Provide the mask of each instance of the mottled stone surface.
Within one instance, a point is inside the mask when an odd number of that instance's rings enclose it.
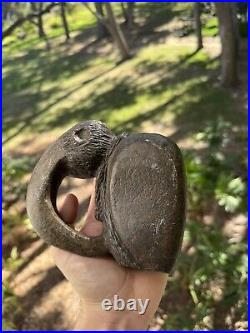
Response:
[[[181,244],[183,235],[185,215],[185,179],[181,154],[177,145],[165,137],[158,134],[133,134],[119,139],[109,156],[100,169],[96,182],[97,218],[105,222],[104,236],[107,246],[114,257],[119,263],[125,266],[139,269],[169,272],[173,266]]]
[[[27,211],[33,226],[41,238],[42,238],[48,243],[80,255],[92,256],[103,255],[108,252],[104,245],[104,241],[103,237],[86,237],[65,224],[58,215],[56,204],[56,198],[59,187],[63,178],[68,175],[79,178],[87,178],[94,177],[98,168],[111,144],[115,137],[101,122],[93,121],[87,121],[78,124],[65,133],[53,144],[48,147],[38,162],[34,170],[28,187],[27,198]]]
[[[116,261],[123,266],[144,270],[152,270],[169,272],[173,266],[182,241],[185,217],[185,178],[181,153],[177,145],[167,138],[158,134],[133,134],[116,137],[100,122],[88,121],[77,125],[64,134],[52,145],[45,152],[35,168],[28,188],[27,201],[27,207],[28,213],[34,227],[42,238],[48,243],[81,255],[92,256],[100,256],[108,253],[112,254]],[[91,238],[83,236],[66,225],[59,217],[55,205],[58,188],[62,180],[67,175],[80,178],[87,178],[96,176],[96,216],[104,225],[103,235]]]

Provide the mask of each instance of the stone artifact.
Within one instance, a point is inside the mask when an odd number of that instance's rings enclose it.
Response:
[[[166,137],[158,134],[124,134],[120,136],[116,136],[102,123],[98,121],[85,121],[74,126],[55,141],[44,153],[34,169],[28,188],[27,197],[27,211],[33,225],[38,234],[48,243],[83,256],[103,256],[110,253],[120,265],[136,269],[169,272],[172,268],[176,259],[182,241],[185,217],[185,178],[181,153],[176,144]],[[104,227],[102,235],[95,237],[86,237],[65,224],[59,216],[56,204],[57,192],[62,180],[66,176],[85,178],[96,177],[96,218],[102,222]]]

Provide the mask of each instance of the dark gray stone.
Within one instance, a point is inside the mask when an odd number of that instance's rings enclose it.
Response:
[[[110,132],[102,122],[92,121],[86,121],[75,126],[64,134],[45,151],[35,168],[28,188],[27,199],[27,211],[33,225],[38,234],[48,243],[83,256],[102,256],[110,253],[119,264],[130,268],[168,272],[172,269],[182,242],[185,217],[185,178],[181,153],[176,144],[169,139],[159,134],[134,134],[117,137]],[[80,178],[88,178],[96,176],[96,218],[104,223],[104,230],[101,236],[89,238],[75,231],[69,227],[60,219],[56,206],[57,191],[62,180],[67,175]]]

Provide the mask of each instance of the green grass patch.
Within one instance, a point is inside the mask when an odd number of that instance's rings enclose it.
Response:
[[[202,35],[205,37],[213,37],[218,35],[219,34],[219,30],[218,21],[217,17],[213,17],[207,20],[206,20],[202,27]]]
[[[44,41],[40,40],[37,35],[37,31],[34,25],[27,21],[22,27],[17,29],[12,35],[5,38],[3,44],[3,52],[5,57],[16,52],[25,51],[29,50],[35,47],[44,45]],[[83,31],[88,28],[96,26],[96,19],[94,15],[85,7],[79,3],[75,4],[71,4],[66,7],[66,16],[70,32]],[[44,18],[44,29],[48,39],[59,37],[64,35],[64,31],[60,14],[60,8],[55,7],[53,12],[45,15]],[[21,39],[20,35],[24,35]]]

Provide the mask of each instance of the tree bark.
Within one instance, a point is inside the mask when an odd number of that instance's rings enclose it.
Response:
[[[127,25],[129,29],[132,29],[134,25],[134,7],[135,3],[133,2],[129,2],[127,3],[127,7],[125,7],[124,2],[121,2],[121,6],[124,18],[124,21],[126,25]]]
[[[197,38],[197,50],[203,48],[202,30],[201,15],[201,5],[199,2],[195,2],[197,3],[194,3],[194,26]]]
[[[105,25],[100,19],[99,16],[104,17],[103,8],[103,3],[99,2],[95,2],[94,4],[96,9],[97,15],[98,13],[97,22],[97,38],[100,39],[101,39],[108,36],[109,34],[109,32]]]
[[[69,30],[66,16],[65,9],[65,2],[60,2],[61,14],[62,21],[65,33],[66,39],[67,40],[71,39],[70,38]]]
[[[236,56],[238,56],[239,50],[240,37],[239,30],[237,15],[237,3],[230,3],[230,4],[232,11],[233,28],[234,32],[235,32],[236,44]]]
[[[11,7],[11,3],[7,2],[2,2],[2,6],[3,20],[7,20],[9,16]]]
[[[37,19],[38,28],[38,32],[39,38],[44,38],[46,37],[43,24],[43,19],[42,15],[39,15]],[[42,11],[43,7],[43,3],[41,2],[39,2],[39,14]]]
[[[119,24],[117,23],[110,3],[106,2],[105,5],[107,13],[108,20],[109,24],[108,24],[110,32],[120,51],[122,57],[122,61],[127,59],[131,57],[131,56],[127,42],[124,35],[121,30]]]
[[[221,71],[222,84],[226,86],[234,86],[238,83],[237,62],[237,47],[238,49],[237,40],[237,30],[235,24],[236,21],[234,17],[235,13],[230,3],[215,3],[217,16],[218,16],[220,35],[222,48],[221,63],[222,73]]]
[[[134,9],[135,3],[133,2],[128,2],[127,4],[126,19],[126,23],[129,29],[132,29],[134,25]]]

